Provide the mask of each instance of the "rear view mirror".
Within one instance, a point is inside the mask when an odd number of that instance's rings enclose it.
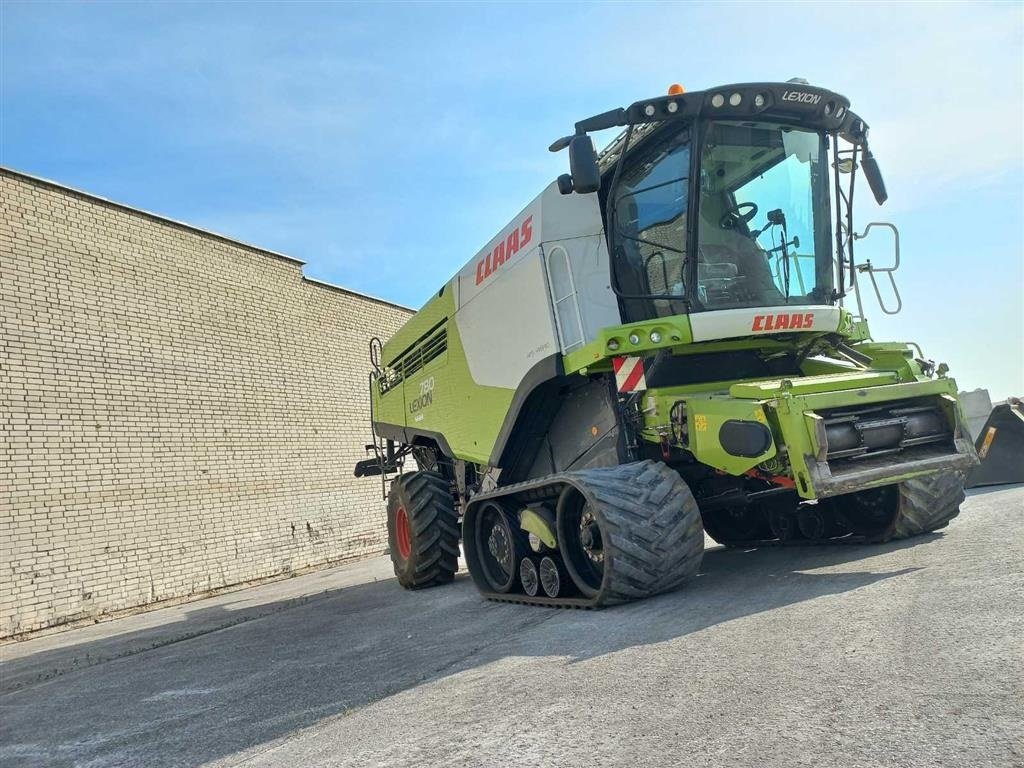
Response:
[[[879,205],[883,204],[887,199],[887,193],[884,181],[882,177],[878,163],[869,149],[865,145],[864,154],[861,160],[861,166],[868,184],[876,201]]]
[[[569,146],[569,154],[570,170],[574,191],[581,194],[593,193],[599,190],[601,183],[600,172],[596,153],[592,139],[587,134],[573,136]]]

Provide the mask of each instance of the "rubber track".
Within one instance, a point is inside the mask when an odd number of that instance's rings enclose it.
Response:
[[[395,480],[391,493],[397,495],[399,482],[403,484],[407,501],[406,509],[412,530],[416,565],[411,579],[398,578],[402,586],[411,589],[425,588],[452,582],[458,566],[460,530],[458,516],[455,510],[449,484],[441,474],[431,471],[419,471],[404,475]],[[392,551],[391,556],[397,573],[401,563]]]
[[[492,600],[550,607],[595,608],[640,599],[673,589],[697,573],[703,555],[704,537],[699,509],[688,487],[676,472],[660,462],[645,461],[611,467],[561,473],[503,488],[474,498],[472,504],[551,486],[571,485],[577,489],[602,519],[605,532],[605,577],[601,588],[594,597],[532,598],[524,594],[498,594],[482,591],[483,595]]]

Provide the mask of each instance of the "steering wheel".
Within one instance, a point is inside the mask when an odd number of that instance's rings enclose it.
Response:
[[[727,211],[721,218],[719,223],[721,228],[729,230],[737,228],[740,223],[748,223],[758,214],[758,206],[752,202],[740,203],[733,208]]]

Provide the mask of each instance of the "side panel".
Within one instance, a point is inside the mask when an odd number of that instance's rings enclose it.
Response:
[[[407,381],[407,398],[412,406],[417,402],[411,398],[422,396],[424,388],[430,388],[429,401],[414,411],[406,407],[407,441],[411,442],[417,434],[441,434],[455,456],[472,462],[486,464],[505,415],[514,396],[514,389],[482,385],[473,380],[458,322],[448,321],[448,347],[445,363],[435,368],[430,366]]]
[[[602,328],[620,325],[621,317],[616,297],[610,288],[608,256],[604,234],[587,236],[544,243],[552,303],[558,327],[561,352],[568,353],[595,339]]]
[[[567,254],[572,278],[571,282],[576,295],[574,303],[581,321],[583,342],[586,343],[596,338],[600,329],[620,324],[621,320],[617,299],[610,287],[610,267],[598,194],[581,194],[561,195],[554,184],[546,189],[541,198],[544,210],[543,240],[546,254],[551,254],[554,248],[563,248]],[[552,279],[551,285],[554,294],[559,288]],[[553,265],[549,262],[549,273]]]
[[[446,324],[446,350],[382,395],[374,393],[375,428],[379,435],[408,443],[414,442],[418,437],[436,440],[442,448],[458,458],[486,465],[491,450],[513,398],[514,389],[479,385],[472,378],[457,323],[450,319]]]
[[[463,343],[473,381],[478,385],[503,387],[514,390],[535,362],[558,351],[557,337],[551,309],[541,248],[536,247],[502,271],[500,279],[490,282],[456,313],[456,324]]]

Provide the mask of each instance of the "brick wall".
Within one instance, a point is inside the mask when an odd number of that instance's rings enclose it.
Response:
[[[377,554],[387,545],[384,508],[375,479],[355,480],[351,470],[369,439],[367,382],[369,337],[391,335],[410,313],[401,307],[304,279],[300,262],[0,169],[0,586],[0,637],[331,562]]]

